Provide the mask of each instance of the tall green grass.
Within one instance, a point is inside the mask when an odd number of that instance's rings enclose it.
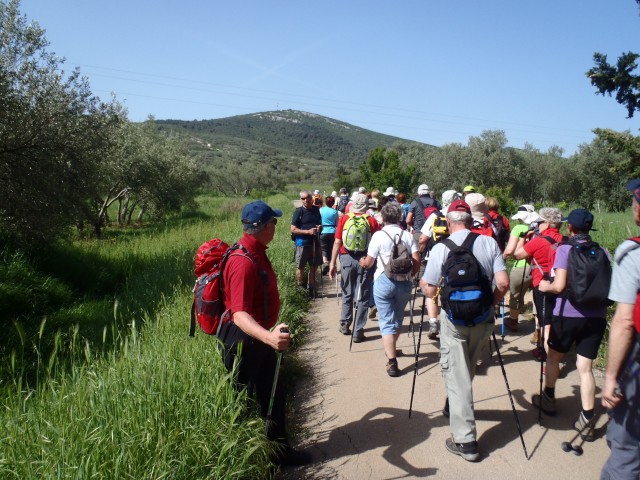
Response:
[[[241,236],[240,211],[244,202],[202,197],[200,213],[170,220],[163,228],[120,232],[108,241],[84,242],[74,247],[87,255],[73,254],[105,269],[119,284],[103,302],[100,316],[82,315],[87,303],[97,302],[93,278],[101,273],[94,270],[85,280],[90,288],[83,291],[75,280],[80,273],[67,272],[68,278],[47,277],[66,286],[66,295],[58,309],[50,307],[47,322],[39,322],[37,315],[17,318],[16,339],[12,352],[3,351],[4,376],[1,393],[0,478],[265,478],[271,475],[269,459],[271,448],[264,436],[264,425],[251,401],[235,389],[221,362],[214,337],[198,334],[193,339],[187,336],[193,274],[193,256],[198,245],[216,235],[231,243]],[[281,320],[289,324],[298,342],[304,329],[303,317],[309,303],[295,286],[287,222],[281,222],[269,253],[278,275],[282,301]],[[294,209],[284,196],[267,199],[274,206],[285,209],[285,219]],[[77,312],[66,324],[63,317],[73,311]],[[29,336],[24,327],[30,321]],[[21,357],[32,360],[20,362]]]

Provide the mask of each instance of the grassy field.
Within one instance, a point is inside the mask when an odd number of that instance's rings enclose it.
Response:
[[[264,424],[244,394],[233,389],[217,353],[215,338],[201,334],[188,338],[194,253],[199,244],[216,235],[231,243],[241,236],[240,213],[244,201],[201,197],[199,211],[170,220],[160,228],[108,231],[105,239],[49,249],[40,257],[27,258],[4,252],[6,262],[0,271],[0,302],[8,307],[0,360],[0,371],[3,427],[0,444],[0,478],[264,478],[270,476],[270,447],[264,437]],[[290,324],[294,338],[300,339],[304,330],[303,317],[308,304],[304,296],[294,285],[288,222],[281,223],[269,254],[278,273],[282,302],[281,319]],[[292,203],[283,196],[267,199],[290,215]]]

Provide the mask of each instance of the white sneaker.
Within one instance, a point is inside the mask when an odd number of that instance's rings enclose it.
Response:
[[[429,322],[429,329],[427,335],[429,339],[435,339],[439,334],[440,329],[439,327],[439,323],[437,319],[430,319]]]

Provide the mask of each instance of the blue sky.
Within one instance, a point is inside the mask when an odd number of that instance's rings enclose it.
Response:
[[[128,109],[130,120],[141,121],[151,114],[158,119],[211,119],[278,109],[296,109],[323,115],[382,133],[436,145],[462,143],[488,129],[504,130],[511,146],[522,147],[527,143],[545,152],[552,145],[563,147],[566,156],[593,139],[592,128],[639,131],[640,115],[626,120],[626,109],[612,98],[597,96],[585,73],[593,64],[593,52],[605,53],[613,63],[622,52],[640,52],[640,20],[638,5],[634,0],[542,0],[527,3],[516,0],[458,1],[325,1],[109,0],[21,0],[21,12],[45,28],[50,50],[66,58],[65,68],[80,67],[97,95],[107,99],[112,91]]]

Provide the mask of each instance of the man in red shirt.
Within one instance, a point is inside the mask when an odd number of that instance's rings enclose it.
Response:
[[[530,342],[538,345],[540,336],[538,329],[544,328],[545,350],[547,350],[547,341],[551,322],[553,309],[555,305],[556,296],[550,293],[544,294],[538,288],[541,280],[548,277],[550,270],[550,255],[555,244],[562,242],[563,238],[559,231],[562,223],[562,212],[556,208],[543,208],[537,213],[541,218],[535,231],[531,231],[524,237],[520,239],[513,256],[519,260],[531,257],[532,273],[533,297],[536,308],[538,320],[537,328]]]
[[[223,274],[224,304],[232,320],[224,323],[218,336],[224,345],[224,364],[230,372],[235,362],[239,362],[235,380],[247,389],[249,395],[254,395],[265,419],[268,413],[272,387],[277,366],[277,352],[288,349],[291,338],[286,324],[277,325],[280,303],[276,275],[266,254],[269,243],[273,240],[278,217],[282,217],[282,211],[273,209],[263,201],[255,201],[246,205],[242,212],[243,236],[237,243],[242,247],[229,255]],[[274,461],[282,465],[300,465],[311,461],[308,453],[294,450],[288,443],[285,418],[285,403],[286,393],[283,382],[278,382],[272,408],[272,418],[267,433],[268,438],[282,444],[283,448]]]

